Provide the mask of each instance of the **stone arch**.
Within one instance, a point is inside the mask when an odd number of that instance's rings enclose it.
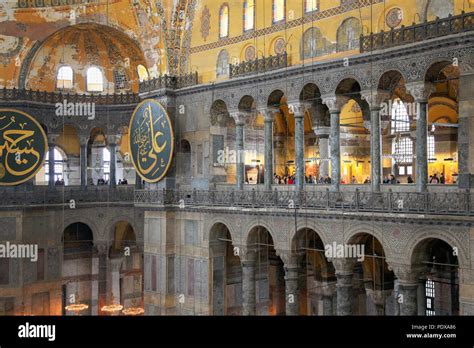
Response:
[[[266,230],[272,239],[276,250],[280,249],[278,243],[277,234],[273,229],[271,225],[264,221],[257,221],[259,222],[252,221],[242,230],[246,231],[244,235],[242,237],[242,243],[245,248],[248,248],[250,242],[254,242],[255,240],[255,236],[251,234],[253,233],[254,234],[256,230],[260,228]]]
[[[58,224],[60,230],[58,235],[62,236],[65,228],[75,223],[81,223],[87,225],[91,230],[92,231],[94,244],[98,241],[102,239],[102,235],[103,234],[99,233],[99,229],[95,222],[87,217],[81,216],[79,216],[75,215],[77,216],[66,217],[63,224]]]
[[[99,31],[110,33],[112,36],[117,37],[119,36],[125,40],[129,41],[131,46],[140,52],[141,56],[139,57],[141,61],[144,61],[143,48],[137,38],[130,36],[130,32],[125,32],[122,27],[111,24],[104,24],[91,21],[70,25],[64,25],[41,40],[35,42],[33,46],[30,48],[23,61],[19,71],[18,82],[18,89],[25,89],[32,63],[35,59],[37,55],[48,42],[65,30],[73,30],[77,28],[95,27],[99,28]],[[130,74],[137,75],[136,71],[126,71]],[[56,74],[53,79],[56,80]],[[75,75],[76,71],[74,71]]]
[[[203,233],[203,240],[209,242],[211,237],[210,235],[212,227],[218,224],[220,224],[224,226],[228,229],[232,239],[235,244],[239,239],[240,235],[238,235],[234,228],[232,223],[224,218],[220,217],[214,217],[207,221],[206,219],[206,222]],[[238,246],[237,243],[236,246]]]
[[[439,239],[452,247],[456,247],[458,251],[458,260],[460,268],[470,268],[470,259],[468,247],[469,243],[468,235],[469,236],[468,228],[465,229],[464,233],[452,233],[453,230],[446,230],[438,227],[430,226],[426,226],[419,230],[408,240],[405,253],[405,259],[412,260],[417,246],[426,239]],[[463,238],[459,237],[463,234]]]
[[[125,215],[117,215],[119,216],[112,217],[106,225],[104,229],[104,233],[103,235],[107,237],[110,242],[114,241],[115,237],[114,232],[115,234],[115,228],[117,223],[121,222],[125,222],[129,224],[133,230],[136,240],[139,240],[139,235],[140,237],[139,230],[135,222],[134,221],[133,217],[132,217]]]

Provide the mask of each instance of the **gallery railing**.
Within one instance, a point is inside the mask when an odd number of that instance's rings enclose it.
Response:
[[[117,186],[115,189],[107,186],[88,186],[86,191],[79,186],[55,186],[53,190],[46,186],[27,186],[23,185],[16,187],[8,187],[0,188],[0,207],[15,206],[24,206],[24,207],[40,205],[65,204],[71,204],[72,199],[74,204],[81,203],[133,203],[134,199],[134,186]]]
[[[4,88],[0,90],[0,101],[27,101],[52,104],[61,103],[65,101],[69,103],[93,103],[97,105],[127,105],[140,103],[141,99],[138,94],[131,93],[115,94],[80,94],[56,92],[49,92],[36,90],[20,89],[13,88],[11,89]]]
[[[286,52],[277,55],[260,58],[253,60],[247,61],[237,64],[229,64],[230,74],[230,78],[265,72],[279,69],[287,67],[288,61],[288,57]]]
[[[472,195],[470,191],[434,193],[396,192],[382,192],[378,193],[357,191],[353,192],[332,192],[328,190],[324,191],[301,192],[293,191],[236,191],[232,190],[224,191],[210,191],[194,190],[190,191],[176,190],[135,190],[135,204],[151,205],[202,206],[212,206],[259,208],[337,210],[352,212],[373,212],[419,214],[450,215],[474,215],[474,210],[471,206]]]
[[[392,47],[403,45],[462,32],[474,30],[474,13],[465,13],[464,11],[459,15],[454,16],[450,15],[449,17],[421,23],[408,26],[402,26],[399,28],[388,31],[382,31],[378,33],[373,33],[365,36],[361,34],[360,43],[360,51],[364,52]]]
[[[144,93],[162,89],[178,89],[192,86],[197,85],[198,81],[198,73],[196,72],[190,74],[178,76],[164,75],[151,79],[147,81],[140,82],[139,87],[139,92]]]

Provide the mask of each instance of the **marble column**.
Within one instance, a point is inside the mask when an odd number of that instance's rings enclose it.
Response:
[[[116,162],[117,140],[117,136],[113,135],[112,136],[108,136],[108,145],[110,153],[110,170],[109,181],[109,185],[111,188],[115,188],[117,183],[116,180]]]
[[[330,127],[318,127],[313,129],[318,137],[319,139],[319,152],[320,156],[319,171],[319,177],[322,178],[328,177],[329,175],[330,152],[329,141]]]
[[[120,281],[120,272],[121,266],[124,260],[121,256],[117,258],[113,258],[109,259],[110,269],[110,283],[108,287],[108,293],[110,297],[107,302],[108,305],[113,304],[121,304]]]
[[[331,161],[331,191],[336,192],[340,190],[341,174],[340,138],[340,113],[342,108],[348,100],[348,98],[334,95],[322,96],[323,103],[327,105],[330,113],[330,139]]]
[[[400,314],[402,316],[416,316],[418,313],[417,296],[418,284],[414,283],[410,284],[400,283],[399,286],[399,292]]]
[[[280,110],[276,109],[268,109],[264,111],[265,119],[265,123],[264,134],[265,138],[264,151],[264,187],[266,191],[271,191],[272,189],[274,169],[273,162],[273,123],[275,118],[275,114]]]
[[[353,277],[353,272],[355,261],[354,259],[344,259],[340,258],[332,261],[336,272],[336,276],[337,282],[336,281],[337,300],[337,316],[347,316],[352,315],[353,283],[352,285]]]
[[[289,103],[290,111],[292,111],[295,119],[295,148],[296,182],[296,187],[297,191],[303,191],[305,182],[305,173],[304,150],[304,119],[305,113],[309,108],[310,106],[303,102],[292,102],[294,103]]]
[[[108,267],[109,261],[108,263],[109,246],[106,241],[98,241],[94,243],[97,250],[98,258],[98,307],[100,312],[100,307],[106,305],[107,301],[107,281]]]
[[[371,149],[371,184],[373,192],[380,192],[381,188],[382,172],[381,150],[382,146],[380,111],[382,107],[382,103],[386,102],[389,99],[390,95],[387,91],[381,90],[366,90],[361,92],[361,97],[368,103],[370,114]]]
[[[242,306],[242,314],[246,316],[256,315],[256,286],[255,279],[256,263],[255,259],[248,259],[242,261],[242,297],[243,301]]]
[[[48,134],[48,167],[49,173],[48,186],[51,191],[55,188],[55,159],[54,155],[55,145],[56,147],[55,142],[57,138],[57,135],[52,134]]]
[[[292,265],[285,268],[285,288],[286,310],[286,316],[296,316],[300,314],[299,288],[298,283],[299,278],[298,270],[297,266]]]
[[[335,292],[336,292],[336,284],[333,282],[327,282],[324,286],[322,291],[323,315],[331,316],[334,315],[333,305]]]
[[[434,91],[434,87],[432,84],[422,81],[417,82],[413,82],[406,85],[407,90],[413,97],[416,103],[416,109],[417,111],[416,120],[416,187],[418,192],[427,192],[428,174],[428,152],[427,143],[428,121],[428,101],[430,94]]]
[[[461,71],[459,81],[458,98],[459,118],[458,122],[459,126],[458,131],[458,167],[459,174],[457,182],[460,189],[470,189],[474,171],[474,154],[473,150],[474,136],[472,136],[472,132],[474,121],[474,96],[472,92],[474,84],[474,69],[470,69],[469,63],[465,66],[461,63]]]
[[[86,189],[88,184],[87,181],[87,146],[89,138],[88,136],[81,136],[80,139],[80,179],[81,187],[82,189]]]
[[[236,188],[240,191],[244,190],[245,174],[245,165],[244,142],[244,133],[245,117],[244,113],[238,112],[232,112],[231,115],[234,118],[236,126],[236,155],[237,159],[236,170]]]
[[[418,313],[418,309],[417,296],[420,276],[424,267],[423,265],[417,266],[406,264],[394,263],[387,259],[388,266],[393,270],[398,282],[398,292],[397,301],[400,307],[399,315],[406,316],[416,316]]]

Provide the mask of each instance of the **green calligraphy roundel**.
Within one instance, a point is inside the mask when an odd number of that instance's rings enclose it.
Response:
[[[29,180],[35,176],[38,171],[42,168],[47,150],[47,137],[41,125],[31,116],[21,111],[10,109],[0,109],[0,186],[8,186],[17,185]]]
[[[166,111],[161,104],[152,99],[148,99],[141,102],[136,108],[130,121],[129,130],[129,141],[130,145],[132,162],[137,172],[146,182],[153,183],[159,182],[166,174],[171,164],[174,148],[174,138],[172,125],[169,117]]]

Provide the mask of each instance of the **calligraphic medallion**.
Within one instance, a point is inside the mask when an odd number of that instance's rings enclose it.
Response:
[[[171,164],[174,148],[174,138],[172,125],[169,117],[166,111],[161,104],[152,99],[148,99],[141,102],[135,110],[130,121],[129,128],[129,139],[132,162],[137,172],[146,182],[153,183],[159,182],[166,174]]]
[[[29,180],[35,176],[38,171],[42,168],[47,150],[47,137],[41,125],[31,116],[21,111],[10,109],[0,109],[0,186],[11,186],[19,184]]]

